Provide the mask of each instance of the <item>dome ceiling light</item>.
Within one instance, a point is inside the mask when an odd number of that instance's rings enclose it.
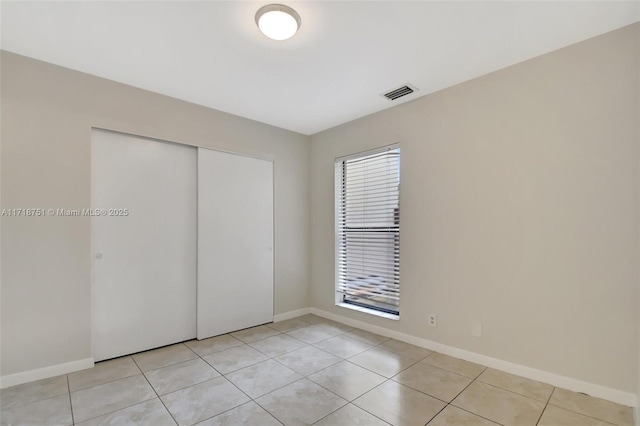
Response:
[[[301,25],[301,19],[298,13],[293,9],[287,6],[280,4],[271,4],[262,7],[258,10],[255,16],[255,20],[262,33],[271,39],[279,41],[289,39],[297,32]]]

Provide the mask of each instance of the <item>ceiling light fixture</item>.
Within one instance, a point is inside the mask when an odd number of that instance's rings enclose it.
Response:
[[[293,9],[287,6],[279,4],[271,4],[262,7],[258,10],[255,16],[255,20],[262,33],[273,40],[285,40],[290,38],[297,32],[301,25],[301,19],[298,13]]]

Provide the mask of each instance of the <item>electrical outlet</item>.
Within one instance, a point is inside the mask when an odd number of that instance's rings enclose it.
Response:
[[[480,338],[482,337],[482,325],[480,322],[476,321],[472,321],[471,324],[471,335],[475,337]]]
[[[428,317],[428,325],[431,327],[437,327],[437,318],[436,314],[429,314]]]

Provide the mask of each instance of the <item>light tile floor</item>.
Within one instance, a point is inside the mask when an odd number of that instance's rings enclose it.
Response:
[[[255,425],[259,426],[292,425],[346,426],[369,425],[457,425],[580,426],[603,425],[631,426],[633,422],[631,408],[491,369],[311,315],[257,327],[201,341],[191,341],[99,363],[91,369],[0,390],[0,426],[93,425],[181,425]]]

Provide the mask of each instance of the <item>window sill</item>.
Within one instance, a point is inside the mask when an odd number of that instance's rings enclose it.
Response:
[[[353,310],[380,317],[392,320],[397,320],[401,319],[399,315],[383,312],[373,309],[371,309],[359,306],[346,303],[337,303],[336,306]]]

